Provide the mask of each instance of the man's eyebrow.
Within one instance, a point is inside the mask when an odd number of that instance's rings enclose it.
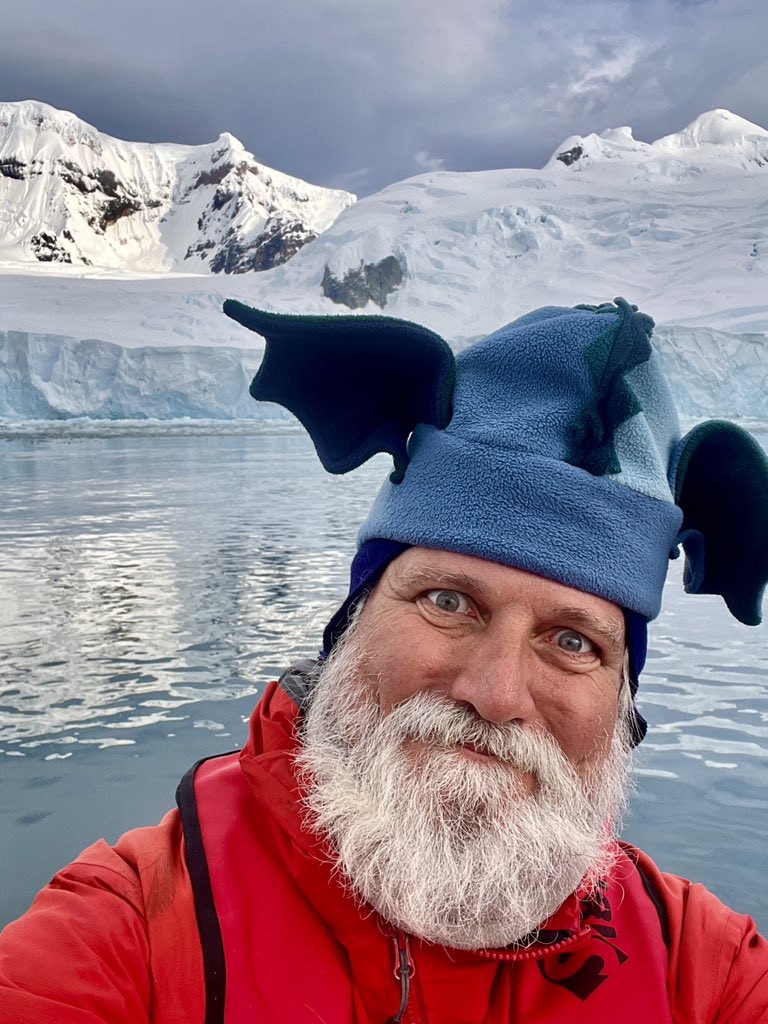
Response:
[[[579,626],[588,632],[599,636],[616,648],[623,648],[626,642],[625,630],[622,624],[581,608],[572,606],[563,606],[553,610],[551,619],[561,619],[571,625]]]
[[[468,590],[481,596],[488,592],[488,588],[477,578],[465,572],[455,572],[428,566],[421,566],[417,564],[404,569],[398,574],[398,582],[404,587],[419,586],[427,586],[434,588],[456,589],[461,591]]]

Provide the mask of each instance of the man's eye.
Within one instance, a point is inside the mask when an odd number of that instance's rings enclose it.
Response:
[[[467,598],[462,594],[458,592],[450,590],[433,590],[426,594],[427,599],[433,603],[439,610],[451,613],[465,613],[470,610]]]
[[[575,654],[596,653],[595,645],[586,637],[582,634],[574,630],[564,629],[555,634],[554,639],[558,647],[567,652]]]

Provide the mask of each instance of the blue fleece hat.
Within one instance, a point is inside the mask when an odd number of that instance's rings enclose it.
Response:
[[[407,465],[402,475],[386,482],[359,534],[360,543],[377,538],[465,553],[520,568],[600,596],[651,620],[658,614],[668,560],[683,521],[667,480],[667,467],[681,433],[671,396],[650,344],[653,321],[624,304],[575,309],[544,308],[515,321],[457,356],[450,422],[444,427],[418,422],[409,440]]]
[[[462,553],[520,568],[608,599],[625,609],[636,677],[644,656],[645,622],[658,614],[668,561],[682,542],[686,552],[685,588],[693,592],[722,594],[735,617],[752,624],[760,622],[760,601],[768,576],[768,548],[763,541],[768,517],[768,459],[749,434],[730,423],[705,422],[682,439],[672,398],[651,343],[653,321],[622,299],[599,306],[545,307],[520,318],[454,357],[448,345],[434,333],[407,321],[365,316],[305,317],[264,313],[228,300],[224,312],[267,338],[264,361],[250,389],[254,398],[279,402],[295,413],[309,431],[324,466],[331,472],[348,472],[377,452],[390,452],[396,464],[359,533],[361,571],[351,590],[373,582],[391,558],[411,544]],[[330,645],[345,625],[349,598],[325,633]]]

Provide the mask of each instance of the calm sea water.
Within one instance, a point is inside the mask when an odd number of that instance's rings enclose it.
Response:
[[[383,458],[343,479],[324,474],[305,435],[277,428],[173,426],[36,429],[0,437],[0,836],[0,925],[20,913],[53,872],[101,834],[112,841],[130,827],[155,821],[172,805],[175,786],[188,765],[204,755],[237,747],[244,741],[247,718],[263,686],[296,657],[314,653],[325,622],[343,595],[355,532],[388,466]],[[635,763],[637,787],[626,835],[646,848],[664,868],[703,881],[737,909],[750,911],[768,931],[766,832],[768,828],[768,630],[735,624],[718,598],[685,597],[677,581],[682,565],[672,565],[662,616],[654,623],[649,661],[641,686],[642,707],[652,727]]]

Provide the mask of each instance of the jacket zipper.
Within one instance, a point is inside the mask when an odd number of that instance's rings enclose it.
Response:
[[[419,1024],[419,1018],[418,1013],[412,1005],[409,1009],[409,1003],[413,978],[415,974],[415,966],[410,947],[409,937],[400,930],[397,935],[393,936],[394,950],[394,976],[400,982],[401,1002],[398,1011],[387,1024]]]

